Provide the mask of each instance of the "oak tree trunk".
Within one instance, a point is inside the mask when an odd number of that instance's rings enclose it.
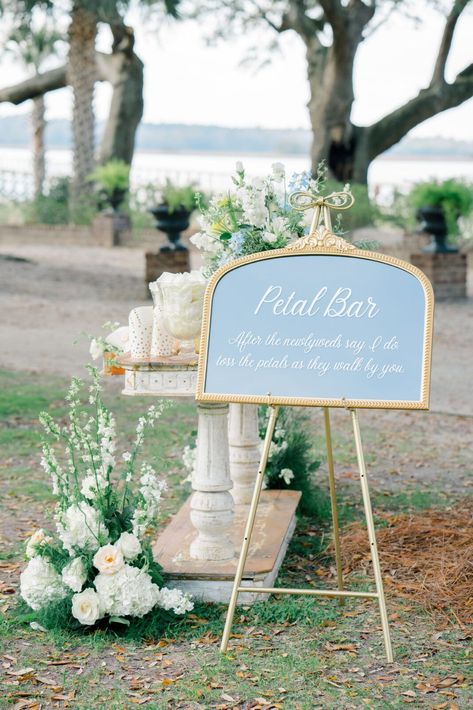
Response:
[[[34,197],[42,196],[44,190],[45,174],[45,148],[44,144],[45,122],[45,102],[43,96],[39,96],[33,99],[33,106],[31,115],[31,119],[33,140],[33,165]]]

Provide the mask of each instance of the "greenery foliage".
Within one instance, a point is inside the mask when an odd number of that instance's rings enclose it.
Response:
[[[337,213],[335,218],[334,223],[338,222],[339,229],[344,233],[349,232],[362,227],[373,226],[381,217],[380,211],[375,202],[370,199],[367,185],[356,183],[350,183],[349,188],[355,199],[354,205],[348,210]],[[330,179],[326,181],[324,189],[325,193],[342,191],[345,186],[341,183]]]
[[[408,198],[408,204],[414,209],[418,209],[422,207],[439,207],[443,209],[447,224],[449,234],[453,236],[458,236],[459,230],[457,221],[460,216],[468,216],[473,210],[473,186],[461,181],[453,179],[449,179],[444,181],[438,181],[434,180],[417,184],[410,192]]]
[[[122,160],[114,160],[109,161],[103,165],[97,166],[93,172],[89,175],[89,180],[94,183],[109,196],[112,196],[115,190],[127,191],[129,187],[130,166]]]
[[[36,222],[42,224],[66,224],[69,220],[68,206],[70,178],[64,177],[52,179],[48,194],[41,195],[31,202],[25,204],[24,209],[25,217],[28,222]]]
[[[174,184],[170,179],[166,179],[165,184],[158,189],[157,196],[158,203],[162,204],[166,204],[170,213],[182,209],[192,212],[196,207],[196,197],[197,195],[195,183],[187,185],[181,186]]]
[[[267,489],[288,489],[300,491],[302,495],[299,509],[302,514],[320,520],[325,520],[327,516],[328,499],[326,494],[319,490],[314,484],[313,475],[320,465],[320,461],[315,458],[309,432],[310,424],[309,417],[291,408],[281,408],[279,413],[271,447],[266,472]],[[267,425],[268,414],[266,405],[259,408],[260,438],[264,438]]]

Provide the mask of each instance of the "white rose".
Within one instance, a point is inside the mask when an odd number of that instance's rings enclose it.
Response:
[[[92,338],[90,345],[89,352],[91,356],[94,360],[102,356],[104,351],[104,348],[102,344],[101,344],[94,338],[93,340]]]
[[[140,542],[136,536],[131,533],[123,532],[120,537],[115,544],[116,548],[121,551],[124,558],[130,560],[134,559],[138,555],[140,554],[142,548]]]
[[[80,592],[87,578],[87,570],[84,561],[80,558],[74,558],[62,569],[62,582],[75,592]]]
[[[93,560],[93,564],[101,573],[110,575],[113,574],[119,570],[124,566],[124,561],[122,551],[114,545],[109,544],[99,548],[95,554]]]
[[[67,590],[63,584],[61,578],[52,565],[46,559],[39,557],[33,557],[29,562],[27,566],[20,576],[20,593],[22,597],[31,608],[35,611],[46,607],[50,604],[63,598],[67,595]]]
[[[29,559],[33,558],[36,554],[36,547],[47,544],[47,543],[51,542],[51,538],[47,537],[43,529],[38,529],[28,540],[26,544],[26,554]]]
[[[82,625],[91,625],[95,624],[97,620],[101,618],[102,614],[99,595],[92,588],[88,588],[80,593],[72,595],[72,614]]]

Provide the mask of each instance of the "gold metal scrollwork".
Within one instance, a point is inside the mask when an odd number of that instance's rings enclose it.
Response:
[[[347,191],[333,192],[326,196],[317,195],[310,191],[301,190],[291,194],[288,200],[294,209],[302,212],[310,209],[314,209],[309,235],[297,241],[290,248],[319,247],[328,246],[343,250],[349,250],[355,247],[333,233],[330,214],[331,210],[341,211],[349,209],[354,203],[354,198],[351,192]]]

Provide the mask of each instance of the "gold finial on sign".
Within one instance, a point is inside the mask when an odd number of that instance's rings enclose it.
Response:
[[[345,191],[333,192],[326,196],[317,195],[309,190],[304,191],[302,190],[291,194],[289,198],[289,202],[294,209],[300,211],[305,211],[313,208],[314,210],[309,236],[315,233],[323,220],[326,229],[332,232],[332,227],[330,215],[330,210],[335,210],[337,211],[349,209],[355,202],[353,195],[350,191]]]

